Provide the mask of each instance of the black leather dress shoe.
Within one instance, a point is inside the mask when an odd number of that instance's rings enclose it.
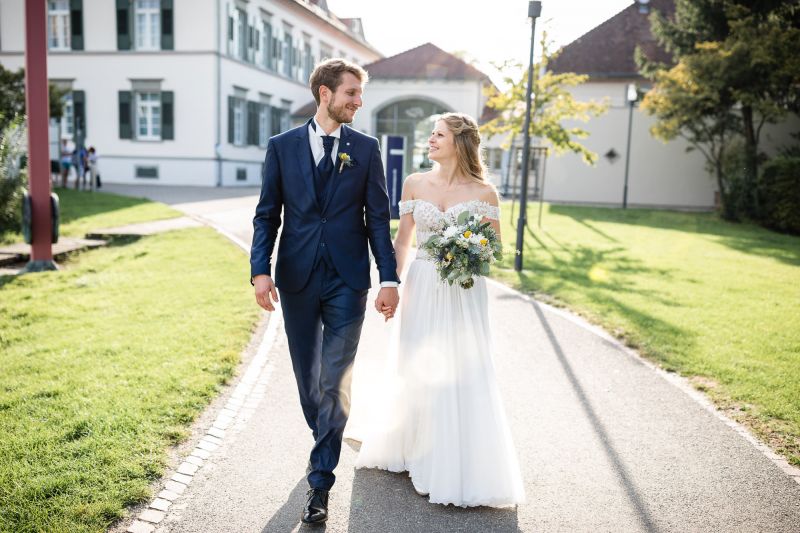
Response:
[[[308,498],[303,510],[302,518],[302,522],[308,524],[321,523],[326,521],[328,517],[328,499],[329,491],[321,489],[312,489],[308,490],[307,494]]]

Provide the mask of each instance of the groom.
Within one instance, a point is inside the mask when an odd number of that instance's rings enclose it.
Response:
[[[318,106],[315,116],[303,125],[269,139],[262,176],[262,189],[253,221],[254,231],[251,253],[251,279],[259,306],[274,312],[274,303],[280,299],[292,363],[304,415],[315,440],[310,456],[307,479],[310,487],[302,516],[303,523],[324,522],[327,518],[328,493],[335,481],[333,471],[339,460],[343,432],[349,412],[351,369],[361,333],[370,282],[369,242],[379,271],[381,288],[374,304],[379,313],[396,309],[399,300],[395,258],[389,231],[390,211],[385,177],[377,140],[347,127],[362,104],[361,94],[369,76],[361,67],[341,59],[330,59],[318,65],[310,77],[311,90]],[[271,258],[283,212],[284,227],[278,248],[274,284],[272,278]]]

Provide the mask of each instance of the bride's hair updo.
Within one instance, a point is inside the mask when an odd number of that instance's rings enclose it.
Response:
[[[476,120],[464,113],[444,113],[438,119],[443,121],[454,136],[458,169],[466,176],[478,182],[485,182],[486,168],[481,158],[481,140]]]

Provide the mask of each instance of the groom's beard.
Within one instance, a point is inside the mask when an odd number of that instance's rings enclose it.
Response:
[[[332,101],[328,103],[327,110],[328,114],[330,118],[341,124],[348,124],[352,122],[352,118],[349,117],[345,106],[334,106]]]

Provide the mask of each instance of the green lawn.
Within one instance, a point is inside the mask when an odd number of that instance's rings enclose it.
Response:
[[[220,385],[231,377],[259,315],[248,280],[249,264],[241,250],[210,228],[195,228],[153,236],[82,253],[62,265],[63,270],[19,277],[0,277],[0,347],[2,367],[0,382],[0,531],[100,532],[125,513],[125,506],[149,499],[149,484],[160,476],[166,463],[168,447],[186,437],[189,424],[218,392]],[[64,209],[72,218],[67,225],[73,230],[174,215],[167,207],[105,195],[106,211],[96,210],[87,222],[65,201]]]
[[[754,225],[723,222],[714,214],[635,209],[630,210],[544,205],[542,229],[537,226],[538,205],[531,204],[528,214],[529,228],[525,237],[523,273],[513,271],[516,218],[511,221],[511,203],[502,205],[503,238],[507,253],[492,275],[499,280],[551,303],[564,305],[607,329],[665,368],[691,377],[696,386],[709,394],[716,404],[752,429],[796,465],[800,465],[800,238],[770,232]]]
[[[60,235],[70,237],[83,237],[90,230],[161,219],[179,217],[183,214],[161,203],[151,202],[145,199],[140,199],[99,192],[92,193],[55,187],[54,192],[58,195],[60,203]],[[22,235],[18,231],[0,236],[0,244],[5,244],[22,241]]]

